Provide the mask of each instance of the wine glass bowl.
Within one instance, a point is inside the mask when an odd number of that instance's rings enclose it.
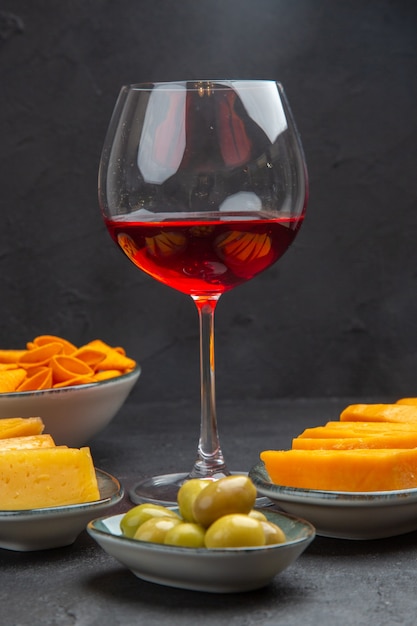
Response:
[[[266,270],[284,254],[298,233],[304,217],[308,193],[307,173],[301,142],[282,87],[274,81],[217,80],[213,81],[186,81],[131,85],[122,88],[112,116],[102,152],[99,173],[99,201],[103,217],[111,237],[133,264],[160,282],[190,296],[198,309],[200,329],[201,401],[200,436],[196,462],[190,472],[152,477],[137,485],[130,494],[133,501],[175,502],[178,485],[188,477],[216,477],[230,473],[222,454],[218,436],[215,399],[214,341],[214,311],[221,295]]]

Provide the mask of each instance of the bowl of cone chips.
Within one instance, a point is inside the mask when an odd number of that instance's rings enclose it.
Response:
[[[107,426],[121,408],[139,377],[141,369],[137,362],[128,356],[121,346],[112,346],[99,338],[78,346],[61,337],[50,335],[41,335],[28,342],[23,349],[0,349],[0,417],[41,417],[46,429],[58,445],[83,445]]]

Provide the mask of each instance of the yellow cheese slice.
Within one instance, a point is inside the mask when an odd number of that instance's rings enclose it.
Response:
[[[55,443],[51,435],[47,434],[42,434],[38,435],[33,435],[13,437],[8,438],[4,439],[0,439],[0,451],[9,449],[13,449],[20,450],[18,449],[37,448],[54,447]],[[0,510],[1,508],[1,502],[0,504]]]
[[[42,419],[39,417],[30,417],[26,418],[18,417],[12,417],[8,418],[0,418],[0,439],[3,439],[11,437],[31,435],[37,435],[42,433],[44,429],[44,425]]]
[[[17,510],[50,507],[94,501],[100,497],[96,476],[89,447],[85,447],[80,449],[60,447],[34,449],[6,450],[0,452],[0,508],[4,510]]]

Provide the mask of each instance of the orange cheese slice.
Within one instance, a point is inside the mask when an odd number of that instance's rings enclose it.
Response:
[[[384,432],[380,434],[373,434],[367,433],[360,435],[336,437],[326,437],[322,438],[316,437],[298,437],[293,439],[292,444],[292,449],[332,449],[336,450],[369,448],[373,449],[378,448],[413,448],[417,447],[417,429],[413,432],[396,432],[394,433]]]
[[[401,398],[396,401],[397,404],[413,405],[417,405],[417,397],[404,397],[406,398]]]
[[[361,421],[392,422],[413,422],[417,424],[417,406],[396,403],[394,404],[358,404],[350,405],[341,412],[340,417],[340,421]]]
[[[17,417],[11,418],[0,418],[0,439],[19,436],[36,435],[43,434],[44,426],[42,419],[39,417],[29,417],[27,418]]]
[[[100,496],[95,472],[89,448],[85,447],[80,449],[60,447],[33,449],[9,450],[0,451],[0,494],[1,510],[23,510],[83,503],[97,500]]]
[[[353,439],[372,439],[376,441],[379,438],[388,437],[392,437],[392,443],[397,435],[400,437],[399,442],[404,438],[409,437],[409,443],[406,447],[412,447],[417,446],[417,424],[386,422],[329,422],[323,426],[316,426],[312,428],[307,428],[294,439],[292,447],[297,449],[306,448],[371,447],[379,447],[384,448],[389,447],[400,448],[404,447],[400,442],[398,445],[388,445],[386,439],[382,439],[383,446],[373,445],[368,446],[360,445],[355,446],[341,443],[341,446],[333,445],[339,440],[348,439],[352,440],[350,444],[354,443]],[[310,442],[304,445],[302,439],[306,439]],[[314,439],[318,439],[319,443],[314,444]],[[325,439],[330,439],[329,443],[324,442]]]
[[[377,435],[397,433],[401,434],[413,433],[417,433],[417,423],[370,422],[336,422],[330,421],[323,426],[319,426],[305,429],[297,438],[336,438],[372,436]]]
[[[358,492],[399,490],[417,487],[417,449],[358,449],[356,450],[272,450],[263,451],[260,456],[273,483],[285,486],[317,490]]]

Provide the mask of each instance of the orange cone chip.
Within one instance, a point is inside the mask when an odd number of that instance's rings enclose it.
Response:
[[[40,347],[52,343],[57,343],[61,344],[62,348],[62,353],[69,355],[73,353],[77,350],[77,347],[66,339],[57,336],[51,335],[43,335],[36,337],[33,341],[28,344],[28,349],[30,345]]]
[[[87,364],[82,361],[71,356],[63,355],[57,355],[51,359],[51,366],[54,380],[54,384],[59,383],[80,377],[92,377],[94,373],[93,369]]]
[[[27,350],[0,350],[0,363],[11,363],[16,364],[21,356],[25,354]]]
[[[52,388],[52,369],[45,367],[43,368],[39,368],[37,372],[23,380],[17,389],[17,391],[31,391]]]
[[[8,370],[0,372],[0,393],[8,393],[16,391],[18,387],[26,377],[26,371],[22,368],[17,368],[19,369]]]
[[[95,340],[86,345],[95,348],[99,350],[103,350],[106,354],[106,358],[99,364],[99,370],[104,370],[115,369],[124,372],[132,370],[136,366],[136,362],[123,354],[119,348],[114,348],[100,340]]]
[[[87,346],[91,348],[93,348],[103,352],[106,353],[114,349],[109,345],[100,339],[96,339],[87,343],[84,347]]]
[[[124,348],[120,346],[116,346],[116,347],[111,346],[99,339],[95,339],[90,342],[84,346],[82,347],[89,347],[103,352],[106,353],[113,351],[115,351],[123,355],[126,355],[126,352]]]
[[[116,369],[122,372],[131,371],[136,365],[135,361],[123,355],[118,352],[113,350],[107,354],[106,358],[100,363],[99,368],[101,370],[111,370]]]
[[[99,339],[97,339],[86,345],[93,347],[99,350],[103,350],[106,354],[106,358],[100,363],[100,370],[123,370],[121,371],[132,370],[136,365],[136,361],[122,354],[118,348],[113,348]]]
[[[50,343],[44,346],[38,347],[28,350],[19,358],[18,363],[23,367],[30,367],[36,365],[41,365],[49,363],[49,362],[53,356],[61,352],[62,348],[60,343],[56,342],[57,343]]]
[[[74,352],[72,356],[84,362],[94,369],[98,367],[100,363],[104,360],[106,356],[105,352],[87,346],[83,346]]]
[[[97,382],[101,381],[106,380],[120,376],[123,372],[119,370],[104,370],[97,372],[94,376],[94,381]]]
[[[94,378],[95,377],[85,376],[77,376],[79,377],[74,377],[70,379],[65,380],[61,382],[53,384],[53,388],[60,388],[72,386],[90,384],[96,382]]]
[[[38,373],[40,371],[50,370],[49,364],[45,364],[47,365],[35,365],[32,367],[27,367],[23,368],[26,370],[27,377],[31,377]]]
[[[126,352],[122,346],[111,346],[100,339],[96,339],[79,347],[67,340],[55,335],[40,335],[26,343],[26,350],[0,350],[0,394],[18,391],[31,391],[95,383],[122,375],[131,371],[136,367],[136,361],[126,356]]]

